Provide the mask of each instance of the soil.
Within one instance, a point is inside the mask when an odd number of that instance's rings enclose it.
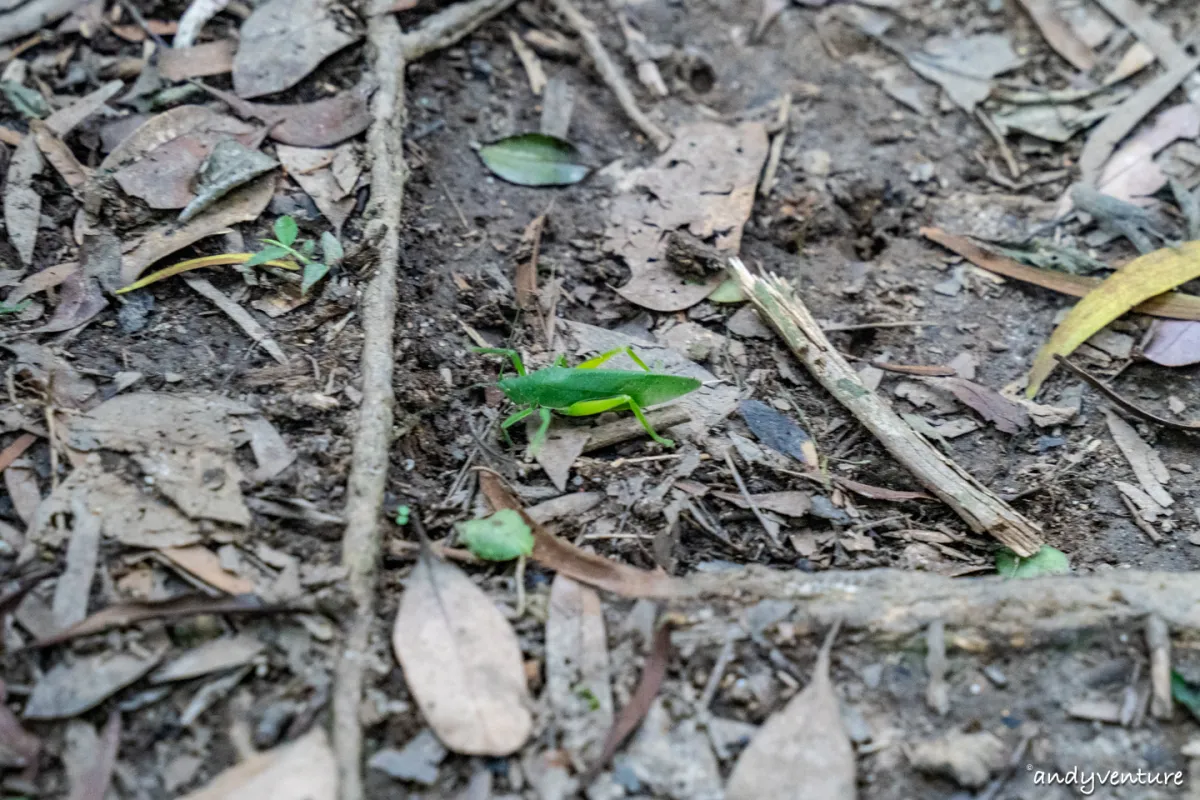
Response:
[[[682,53],[660,64],[673,93],[651,112],[670,127],[698,119],[772,119],[782,91],[796,99],[775,190],[756,201],[740,247],[745,263],[786,277],[819,320],[837,325],[920,320],[925,324],[831,333],[832,342],[853,360],[937,365],[969,352],[979,361],[977,382],[998,389],[1021,378],[1070,299],[1013,282],[998,284],[968,267],[951,295],[936,290],[962,263],[920,236],[918,229],[961,212],[961,197],[1010,193],[987,178],[978,156],[998,162],[995,144],[974,119],[956,109],[920,115],[890,99],[855,60],[861,55],[895,60],[873,40],[815,8],[787,7],[757,44],[745,44],[759,8],[732,0],[646,1],[629,12],[649,39]],[[521,7],[408,69],[408,179],[396,345],[396,419],[385,515],[404,504],[428,510],[427,527],[438,538],[476,508],[457,477],[469,466],[490,466],[526,489],[529,502],[556,494],[544,474],[499,440],[494,426],[507,412],[494,385],[498,362],[471,352],[465,324],[495,345],[519,348],[536,368],[556,356],[532,318],[515,309],[510,283],[522,231],[535,216],[549,215],[540,253],[540,276],[561,279],[560,318],[646,335],[666,324],[691,320],[722,336],[737,306],[704,303],[684,313],[651,315],[616,294],[629,271],[601,247],[617,169],[600,169],[579,185],[548,190],[511,185],[487,174],[472,146],[538,128],[541,110],[509,41],[508,30],[550,25],[544,7]],[[872,733],[857,745],[861,798],[969,798],[962,785],[912,770],[903,745],[956,731],[996,733],[1010,751],[1029,733],[1029,750],[996,798],[1066,798],[1068,790],[1033,785],[1034,768],[1188,770],[1180,749],[1197,730],[1185,713],[1128,727],[1071,719],[1064,707],[1087,694],[1120,701],[1124,686],[1146,687],[1146,661],[1140,630],[1085,633],[1052,649],[980,653],[953,649],[948,668],[950,711],[941,717],[925,703],[927,673],[922,642],[883,643],[851,633],[835,649],[832,679],[845,705]],[[249,496],[301,499],[331,516],[342,510],[356,410],[362,337],[355,306],[371,267],[336,273],[313,302],[272,321],[255,312],[292,361],[281,367],[219,311],[176,279],[155,284],[148,326],[123,333],[114,303],[80,333],[46,338],[98,382],[123,370],[145,373],[139,390],[223,394],[258,407],[297,452],[299,462]],[[1080,416],[1065,426],[1005,434],[988,425],[946,444],[951,457],[1043,528],[1047,543],[1067,553],[1076,572],[1131,569],[1181,571],[1200,569],[1194,436],[1138,425],[1171,470],[1174,529],[1157,545],[1133,523],[1113,483],[1133,474],[1109,435],[1098,396],[1086,390]],[[214,623],[251,632],[269,644],[269,657],[189,729],[177,720],[203,679],[180,685],[164,699],[127,713],[116,779],[116,796],[158,798],[200,787],[236,759],[230,733],[248,725],[260,747],[322,721],[337,643],[283,618]],[[838,496],[870,546],[848,550],[833,523],[812,517],[789,521],[783,534],[815,535],[816,552],[771,549],[753,515],[724,502],[709,504],[740,553],[684,522],[669,565],[679,575],[733,561],[809,571],[882,567],[990,572],[996,548],[937,502],[894,503]],[[715,356],[705,366],[720,378],[798,417],[835,474],[891,489],[921,489],[809,376],[776,339],[744,338],[744,360]],[[711,710],[719,717],[759,724],[808,681],[821,631],[786,631],[780,618],[761,636],[739,642]],[[568,490],[602,492],[604,504],[556,530],[573,541],[592,530],[656,534],[662,515],[635,502],[672,471],[674,460],[639,460],[665,451],[643,438],[580,458]],[[387,642],[412,555],[388,542],[381,575],[378,634],[368,667],[366,751],[401,746],[424,727]],[[897,25],[896,42],[914,47],[936,33],[999,31],[1012,35],[1027,63],[1009,78],[1041,83],[1065,70],[1016,3],[946,2]],[[577,93],[569,137],[593,166],[646,164],[656,156],[585,62],[545,60]],[[555,745],[549,728],[511,760],[447,756],[434,787],[422,788],[367,769],[371,798],[456,797],[476,770],[490,770],[496,796],[548,797],[530,784],[539,753]],[[341,525],[297,522],[257,513],[237,544],[268,546],[312,564],[339,563]],[[1121,392],[1158,410],[1170,395],[1200,408],[1194,371],[1134,362],[1119,374]],[[673,658],[662,695],[669,710],[684,718],[718,656],[712,648]],[[54,225],[38,241],[37,268],[64,261],[75,202],[57,176],[39,186]],[[299,102],[351,84],[367,62],[361,44],[334,58],[299,86],[267,101]],[[531,564],[525,578],[532,610],[513,623],[536,674],[550,575]],[[138,560],[111,540],[104,545],[94,608],[103,607]],[[611,651],[641,652],[632,602],[605,596]],[[601,555],[651,569],[659,563],[648,539],[589,540]],[[742,467],[751,493],[812,488],[812,483],[760,464]],[[515,600],[512,568],[496,566],[471,572],[512,617]],[[4,677],[15,698],[55,656],[10,655]],[[1021,153],[1032,172],[1062,167],[1078,154],[1079,137],[1068,146]],[[584,3],[612,54],[625,46],[606,3]],[[215,285],[247,304],[261,294],[230,269],[205,273]],[[711,490],[739,491],[716,458],[689,476]],[[633,656],[614,662],[618,707],[627,697],[639,668]],[[900,531],[943,531],[955,540],[950,548],[915,547]],[[1078,390],[1075,379],[1057,372],[1040,399],[1049,405]],[[60,797],[66,784],[59,762],[48,757],[39,790]],[[1176,797],[1183,789],[1099,789],[1094,797]],[[96,51],[136,55],[141,48],[102,33],[91,44]],[[284,183],[272,209],[310,207],[297,185]],[[138,2],[147,19],[178,19],[181,3]],[[286,705],[301,721],[270,736],[263,721]],[[238,229],[249,243],[270,233],[271,213]],[[1183,28],[1196,11],[1176,2],[1156,10]],[[886,374],[880,388],[902,411],[916,411],[893,393],[906,376]],[[50,460],[44,441],[30,452],[48,493]],[[29,725],[61,753],[63,724]],[[1025,191],[1050,202],[1069,186],[1066,178]],[[335,589],[322,596],[339,624],[350,607]],[[751,433],[736,413],[708,436]],[[302,236],[317,237],[328,225],[299,213]],[[24,131],[22,119],[0,100],[0,124]],[[81,161],[97,161],[87,130],[76,144]],[[335,398],[338,406],[321,411],[305,401],[313,392]],[[821,151],[829,156],[826,176],[803,169]],[[342,237],[352,247],[363,224],[356,211]],[[399,17],[407,28],[433,9],[423,4]],[[180,255],[224,252],[219,237]],[[1178,670],[1199,669],[1192,651],[1180,647]],[[556,348],[581,357],[561,324]],[[1105,253],[1110,260],[1135,255],[1123,241]],[[668,796],[629,783],[629,796]],[[188,625],[171,625],[172,640],[187,641]],[[102,726],[109,704],[83,716]],[[932,164],[932,179],[913,181],[921,164]],[[1124,324],[1136,336],[1148,323],[1139,317]],[[0,514],[20,525],[9,499]],[[25,57],[57,51],[47,42]]]

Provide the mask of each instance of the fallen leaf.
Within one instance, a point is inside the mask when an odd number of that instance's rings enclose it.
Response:
[[[560,573],[551,583],[545,635],[545,671],[546,695],[553,714],[555,727],[562,732],[562,747],[577,760],[587,764],[599,758],[602,746],[602,733],[612,728],[614,709],[603,610],[598,593]]]
[[[536,308],[538,293],[538,277],[537,272],[540,244],[546,221],[546,215],[542,214],[532,220],[526,227],[522,235],[519,247],[513,282],[516,303],[519,308],[529,310]]]
[[[1200,242],[1188,242],[1176,248],[1169,247],[1141,256],[1111,275],[1073,307],[1038,353],[1029,374],[1028,398],[1033,399],[1055,364],[1055,355],[1068,355],[1098,331],[1140,303],[1200,276]]]
[[[296,454],[287,444],[273,424],[262,416],[251,416],[244,419],[243,426],[250,437],[250,445],[258,466],[253,476],[255,482],[267,482],[279,475],[297,459]]]
[[[224,201],[206,210],[182,225],[172,222],[157,227],[144,234],[140,243],[123,257],[121,276],[123,284],[133,283],[145,269],[161,259],[206,237],[222,232],[234,224],[257,219],[267,207],[274,193],[275,176],[265,175],[230,194]]]
[[[88,506],[88,493],[85,489],[72,495],[70,508],[72,523],[71,533],[68,539],[63,570],[56,582],[52,605],[55,628],[64,628],[78,623],[87,616],[87,609],[96,570],[100,547],[101,529],[101,518]]]
[[[23,770],[23,777],[32,781],[37,774],[39,757],[43,743],[39,737],[25,730],[16,716],[8,705],[7,686],[0,680],[0,767]]]
[[[801,491],[780,491],[750,495],[755,505],[761,510],[771,511],[791,517],[803,517],[808,515],[812,507],[812,497],[810,493]],[[744,496],[739,493],[713,491],[713,495],[744,509],[751,507]]]
[[[1021,66],[1022,60],[1014,51],[1008,37],[1003,34],[990,33],[971,36],[934,36],[927,40],[922,50],[913,50],[905,53],[906,60],[915,72],[940,86],[953,103],[969,113],[991,93],[993,78]]]
[[[803,787],[804,795],[825,800],[851,800],[856,797],[856,772],[854,752],[844,728],[839,704],[829,677],[830,651],[840,626],[835,622],[819,652],[810,683],[781,710],[770,716],[742,753],[732,771],[726,789],[727,800],[788,800],[796,796],[797,787]]]
[[[506,756],[518,750],[530,736],[533,723],[521,649],[514,631],[493,603],[460,569],[442,561],[427,550],[423,550],[407,582],[393,629],[393,648],[404,672],[405,681],[425,719],[444,744],[453,751],[471,755]]]
[[[167,663],[153,673],[149,679],[151,683],[155,684],[186,680],[244,665],[250,662],[265,649],[265,644],[252,636],[243,634],[214,639],[196,647]]]
[[[187,47],[176,46],[158,51],[158,60],[157,65],[160,76],[169,81],[180,81],[190,78],[204,77],[229,73],[233,67],[234,52],[238,44],[229,38]]]
[[[40,720],[61,719],[77,716],[97,706],[109,697],[136,681],[156,666],[164,654],[163,650],[151,650],[141,655],[122,653],[101,652],[64,661],[43,674],[34,684],[24,710],[23,718]]]
[[[17,146],[8,163],[3,198],[5,222],[8,237],[25,266],[31,266],[39,228],[42,198],[33,187],[33,179],[42,172],[45,163],[34,136],[26,136]]]
[[[347,9],[331,0],[269,0],[256,8],[241,26],[237,53],[234,59],[232,75],[234,90],[239,97],[248,98],[277,93],[296,85],[328,57],[359,40],[361,31],[358,20],[350,15]]]
[[[80,409],[96,394],[96,385],[89,379],[84,377],[68,362],[46,347],[28,342],[15,342],[2,345],[16,356],[15,375],[31,381],[59,407],[69,409]]]
[[[966,732],[952,731],[939,738],[915,742],[905,748],[906,755],[914,768],[920,771],[949,777],[962,787],[977,788],[985,786],[993,773],[1002,769],[1006,763],[1008,748],[1001,739],[989,731]]]
[[[1089,71],[1095,66],[1096,60],[1091,47],[1077,37],[1075,33],[1059,15],[1051,0],[1020,0],[1021,4],[1037,26],[1045,39],[1057,53],[1078,70],[1085,72]]]
[[[336,758],[323,728],[317,724],[311,731],[294,741],[271,750],[255,754],[221,773],[203,788],[183,796],[178,800],[336,800],[338,793],[338,770]]]
[[[1156,451],[1141,438],[1129,423],[1111,411],[1104,409],[1105,415],[1109,429],[1118,448],[1126,458],[1144,491],[1157,503],[1164,508],[1171,506],[1175,501],[1163,486],[1170,481],[1170,474],[1166,466]]]
[[[765,445],[778,452],[793,458],[811,469],[819,469],[820,466],[815,447],[810,436],[790,419],[761,401],[755,400],[747,400],[740,403],[738,407],[739,413],[755,436]]]
[[[1017,403],[1005,397],[995,390],[954,375],[954,377],[929,379],[931,383],[952,393],[960,402],[976,411],[982,417],[995,425],[997,429],[1005,433],[1015,434],[1030,424],[1029,416],[1025,409]]]
[[[16,305],[26,298],[32,295],[60,285],[69,277],[80,269],[79,262],[65,262],[54,266],[45,268],[26,277],[13,290],[4,301],[6,305]]]
[[[255,595],[245,594],[228,597],[210,597],[199,594],[191,594],[156,602],[122,603],[107,607],[96,612],[77,624],[39,639],[28,646],[32,649],[40,649],[112,629],[127,627],[146,620],[165,620],[204,615],[253,615],[277,613],[289,607],[269,605]]]
[[[577,183],[587,176],[589,168],[580,163],[581,157],[574,145],[556,137],[538,133],[531,133],[512,136],[482,147],[478,151],[479,157],[492,173],[511,183],[526,186],[559,186]]]
[[[104,84],[97,89],[47,117],[43,122],[52,133],[60,138],[65,136],[86,119],[96,113],[123,88],[123,81],[116,80]]]
[[[1200,325],[1193,321],[1171,320],[1155,320],[1148,331],[1146,340],[1141,349],[1141,354],[1145,359],[1164,366],[1173,367],[1185,366],[1200,362]]]
[[[1122,396],[1101,380],[1068,359],[1057,355],[1058,362],[1091,385],[1117,406],[1136,416],[1154,423],[1179,430],[1200,430],[1200,423],[1192,423],[1180,422],[1159,416],[1141,407]]]
[[[268,138],[286,144],[305,147],[325,147],[335,145],[366,130],[371,121],[368,100],[375,87],[368,81],[355,87],[321,100],[301,104],[281,105],[252,103],[227,92],[204,86],[207,91],[227,103],[240,116],[261,119],[269,129]]]
[[[28,529],[42,500],[35,471],[29,461],[8,466],[4,471],[5,488],[18,516]],[[22,436],[34,436],[31,434],[26,434]]]
[[[410,781],[430,786],[436,785],[439,773],[438,765],[445,759],[448,751],[431,731],[426,728],[416,735],[401,749],[385,748],[374,753],[368,761],[368,766],[385,773],[394,779]]]
[[[1154,155],[1179,139],[1196,139],[1200,134],[1200,105],[1185,103],[1162,111],[1149,127],[1132,137],[1108,159],[1101,172],[1097,188],[1104,194],[1129,202],[1142,201],[1166,185],[1168,177],[1154,160]],[[1066,203],[1059,208],[1070,210],[1069,189]]]
[[[532,553],[534,541],[529,525],[525,523],[520,514],[511,509],[500,509],[487,517],[460,522],[455,525],[461,540],[476,557],[489,561],[509,561]]]
[[[179,222],[186,222],[218,202],[232,191],[279,166],[278,162],[257,150],[249,148],[234,138],[226,138],[217,142],[201,166],[196,179],[196,196],[183,210],[179,216]]]
[[[94,759],[79,776],[79,782],[72,785],[68,800],[104,800],[109,790],[116,762],[120,744],[122,727],[122,718],[119,710],[113,710],[109,715],[94,752]]]
[[[219,557],[210,550],[200,545],[184,547],[170,547],[162,548],[158,551],[174,565],[208,585],[232,595],[247,595],[253,593],[256,587],[252,581],[233,574],[223,567]]]
[[[925,493],[901,490],[895,490],[870,485],[839,476],[834,476],[833,481],[839,487],[871,499],[895,502],[900,502],[912,500],[932,500],[936,499]]]
[[[577,458],[581,455],[590,437],[590,430],[587,428],[556,425],[551,428],[545,441],[533,456],[543,468],[553,484],[561,491],[565,491],[572,466]]]
[[[90,169],[81,165],[71,150],[62,139],[56,136],[42,123],[34,122],[29,126],[39,149],[44,157],[55,169],[70,188],[77,189],[87,182],[91,174]]]
[[[684,227],[693,235],[705,241],[712,239],[716,249],[734,254],[739,250],[743,227],[751,211],[757,184],[768,150],[766,128],[759,122],[746,122],[734,127],[707,121],[683,126],[676,131],[672,146],[648,168],[631,175],[626,189],[613,200],[605,233],[605,249],[623,258],[631,270],[631,281],[616,290],[629,302],[658,311],[678,311],[699,303],[722,282],[724,275],[719,272],[700,281],[686,279],[672,270],[664,256],[668,245],[667,234]]]
[[[262,347],[264,351],[280,364],[286,365],[288,361],[286,354],[271,335],[249,312],[206,279],[198,276],[185,276],[182,280],[192,289],[215,305],[240,327],[250,339]]]
[[[332,165],[336,155],[336,151],[307,148],[302,148],[279,144],[276,148],[277,155],[289,175],[311,198],[321,212],[339,232],[355,206],[355,197],[345,197],[345,192],[335,176]]]
[[[1011,278],[1031,283],[1069,296],[1083,297],[1101,284],[1101,279],[1030,267],[1014,260],[989,253],[962,236],[951,235],[938,228],[927,227],[920,230],[923,236],[964,257],[980,268]],[[1158,317],[1200,321],[1200,297],[1176,292],[1166,292],[1141,303],[1132,309],[1140,313]]]
[[[1001,549],[996,555],[997,572],[1002,576],[1008,578],[1033,578],[1047,575],[1066,574],[1070,572],[1070,565],[1067,556],[1060,551],[1044,544],[1033,557],[1023,558],[1007,548]]]

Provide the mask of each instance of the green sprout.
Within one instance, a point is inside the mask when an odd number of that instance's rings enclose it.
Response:
[[[410,507],[407,505],[400,505],[397,509],[394,521],[396,525],[402,527],[408,524],[410,516]]]
[[[317,244],[311,240],[297,241],[299,232],[298,225],[292,217],[285,215],[276,220],[274,226],[275,238],[263,238],[266,246],[245,263],[246,268],[291,256],[303,266],[301,290],[304,295],[329,272],[330,268],[344,257],[342,245],[334,235],[328,232],[322,233],[320,241],[322,260],[315,259]]]

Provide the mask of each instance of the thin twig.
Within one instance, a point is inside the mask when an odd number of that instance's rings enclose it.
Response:
[[[732,658],[738,631],[735,627],[731,627],[728,631],[724,642],[711,671],[698,704],[698,709],[702,711],[707,710],[714,698],[719,687],[721,679]]]
[[[763,515],[752,497],[737,468],[730,451],[726,449],[725,460],[739,489],[750,508],[768,536],[777,547],[781,545],[777,533]]]
[[[628,117],[654,144],[661,152],[671,145],[671,137],[649,119],[639,107],[631,89],[614,61],[601,42],[594,24],[582,14],[570,0],[552,0],[553,5],[579,35],[601,78],[613,92]]]
[[[1003,134],[990,117],[983,111],[977,108],[975,114],[982,126],[996,144],[1006,164],[1013,179],[1018,179],[1020,175],[1020,170],[1014,155],[1006,142]]]
[[[433,52],[452,46],[487,21],[514,5],[517,0],[468,0],[448,7],[423,19],[418,27],[409,32],[401,34],[400,54],[404,63],[415,61]]]

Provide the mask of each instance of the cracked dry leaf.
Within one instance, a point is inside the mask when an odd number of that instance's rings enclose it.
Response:
[[[395,621],[392,640],[394,651],[403,669],[405,680],[425,719],[443,743],[453,751],[469,755],[506,756],[520,749],[532,731],[533,721],[520,644],[513,629],[488,596],[458,568],[438,559],[425,547],[409,577]]]
[[[676,131],[674,142],[651,166],[632,175],[629,189],[614,199],[605,236],[605,249],[624,258],[632,273],[631,281],[616,290],[628,301],[658,311],[678,311],[698,303],[722,282],[723,272],[690,282],[674,272],[665,258],[668,233],[683,228],[703,240],[713,240],[717,249],[736,255],[740,244],[743,227],[751,211],[757,183],[768,149],[766,129],[760,122],[746,122],[734,127],[707,121],[683,126]]]
[[[354,43],[361,37],[361,26],[348,8],[330,0],[271,0],[258,6],[242,25],[239,34],[239,46],[233,62],[232,80],[236,94],[245,99],[280,92],[293,86],[303,79],[328,57]]]
[[[804,787],[803,796],[828,800],[853,800],[856,796],[855,755],[843,724],[838,700],[829,676],[830,651],[840,625],[835,623],[820,650],[810,683],[781,710],[768,718],[738,759],[726,788],[726,800],[790,800],[796,796],[797,787]]]
[[[599,758],[605,733],[613,725],[614,709],[603,610],[598,592],[561,574],[555,577],[550,589],[549,609],[545,632],[545,677],[547,694],[555,725],[563,733],[562,746],[578,761],[589,764]]]

